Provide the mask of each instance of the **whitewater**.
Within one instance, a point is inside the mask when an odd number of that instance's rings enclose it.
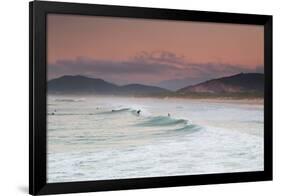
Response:
[[[249,101],[245,102],[204,100],[171,98],[136,98],[89,96],[59,96],[49,95],[47,109],[47,183],[60,182],[136,178],[147,177],[189,175],[200,174],[259,171],[263,171],[263,118],[263,104]]]

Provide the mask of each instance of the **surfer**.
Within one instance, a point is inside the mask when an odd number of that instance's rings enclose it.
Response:
[[[140,115],[141,110],[139,110],[138,109],[137,114]]]
[[[168,115],[169,118],[171,116],[169,112]]]

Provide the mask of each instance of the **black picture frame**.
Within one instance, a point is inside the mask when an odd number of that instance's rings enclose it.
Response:
[[[272,16],[268,15],[261,15],[195,11],[132,7],[70,3],[34,1],[29,3],[29,17],[30,29],[29,36],[30,80],[29,117],[30,121],[29,140],[29,193],[33,195],[44,194],[73,193],[83,192],[102,191],[146,188],[167,187],[193,185],[258,181],[272,180],[273,167],[272,164],[272,81]],[[264,171],[231,173],[211,174],[181,176],[159,177],[143,178],[112,180],[90,181],[81,182],[47,183],[46,180],[46,84],[46,17],[48,13],[105,16],[137,18],[174,20],[183,21],[198,21],[228,23],[245,24],[253,24],[264,25],[264,65],[265,69],[264,112]]]

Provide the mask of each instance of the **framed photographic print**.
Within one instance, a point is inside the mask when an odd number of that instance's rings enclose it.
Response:
[[[30,194],[51,194],[130,189],[240,182],[272,180],[272,16],[264,15],[242,14],[164,9],[34,1],[30,5],[30,183]]]

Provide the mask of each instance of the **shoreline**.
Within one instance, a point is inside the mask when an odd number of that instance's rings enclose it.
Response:
[[[100,98],[104,97],[111,98],[119,98],[140,99],[150,99],[167,100],[171,99],[172,100],[182,100],[200,102],[221,103],[246,104],[251,105],[263,105],[264,103],[264,99],[260,97],[255,97],[245,98],[239,97],[241,98],[233,97],[184,97],[168,96],[164,97],[154,96],[128,96],[108,95],[92,95],[86,94],[88,95],[83,94],[79,95],[69,94],[48,94],[47,97],[54,97],[69,98],[73,98],[78,99],[76,98],[82,99],[80,98],[95,97]]]

